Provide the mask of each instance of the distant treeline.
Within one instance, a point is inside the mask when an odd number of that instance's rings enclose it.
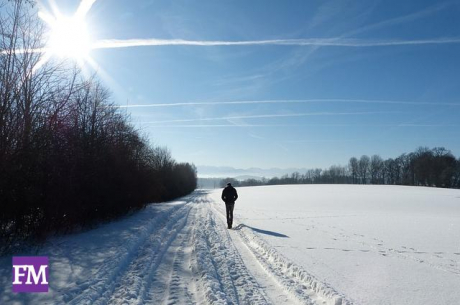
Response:
[[[327,169],[311,169],[304,173],[295,172],[290,175],[268,179],[251,179],[240,181],[230,178],[222,180],[220,186],[223,187],[227,182],[231,182],[235,186],[250,186],[269,185],[292,184],[379,184],[398,185],[427,186],[449,188],[460,188],[460,158],[458,159],[448,150],[444,148],[436,148],[430,149],[425,147],[421,147],[414,152],[403,154],[396,158],[384,160],[378,154],[371,157],[364,155],[358,159],[355,157],[350,158],[348,166],[340,166],[334,165]]]
[[[0,17],[0,97],[0,254],[21,241],[42,239],[52,232],[64,232],[114,218],[133,210],[143,208],[147,203],[164,201],[188,194],[196,188],[196,169],[192,164],[175,162],[166,148],[150,145],[129,122],[128,117],[111,104],[107,90],[93,78],[84,78],[66,62],[49,61],[42,65],[43,54],[31,51],[43,46],[41,23],[32,16],[23,1],[11,1],[3,5]]]

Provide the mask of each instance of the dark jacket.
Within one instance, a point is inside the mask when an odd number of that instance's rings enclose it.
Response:
[[[222,193],[222,197],[221,195],[222,200],[226,203],[233,203],[237,200],[238,196],[237,192],[235,188],[231,186],[226,186],[228,187],[225,187]]]

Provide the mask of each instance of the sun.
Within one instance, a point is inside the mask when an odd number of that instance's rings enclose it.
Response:
[[[77,13],[72,16],[66,16],[58,12],[53,15],[46,12],[40,11],[38,14],[41,19],[45,21],[49,29],[47,35],[46,50],[49,56],[55,56],[80,60],[87,58],[91,49],[91,41],[87,25],[85,21],[85,16],[81,14]]]
[[[54,57],[74,60],[81,68],[85,69],[87,65],[97,67],[97,65],[90,55],[90,52],[93,48],[93,43],[90,34],[91,32],[85,20],[86,15],[96,0],[81,0],[77,9],[73,15],[66,15],[62,14],[54,1],[49,0],[50,10],[43,7],[38,12],[38,17],[44,21],[48,28],[43,38],[44,45],[39,51],[45,55],[34,66],[35,71],[39,69]]]
[[[51,54],[57,56],[78,59],[82,59],[88,56],[91,48],[90,39],[85,21],[81,18],[77,18],[76,16],[68,17],[64,16],[60,16],[49,24],[50,28],[49,40],[47,46],[48,49]]]

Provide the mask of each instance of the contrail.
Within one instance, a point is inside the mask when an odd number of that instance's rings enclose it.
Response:
[[[184,106],[223,105],[255,104],[272,104],[295,103],[354,103],[377,104],[389,104],[412,105],[421,105],[444,106],[460,106],[460,103],[432,102],[399,101],[395,100],[375,100],[353,99],[296,99],[292,100],[250,100],[234,101],[212,102],[191,102],[169,103],[136,104],[130,105],[117,105],[111,107],[120,108],[132,108],[155,107],[175,107]]]
[[[268,118],[295,117],[314,116],[335,116],[358,115],[368,115],[379,114],[400,113],[398,112],[385,112],[379,111],[381,112],[316,112],[304,113],[282,114],[267,114],[259,115],[237,116],[218,117],[210,118],[184,119],[169,120],[140,122],[140,123],[147,124],[170,123],[190,122],[211,121],[223,120],[238,119],[245,119]]]
[[[452,38],[425,39],[419,40],[364,40],[354,39],[332,38],[291,39],[258,40],[238,41],[225,41],[219,40],[215,41],[207,40],[162,39],[124,39],[126,40],[113,39],[101,40],[92,44],[92,49],[121,48],[147,46],[236,46],[276,45],[287,46],[311,46],[334,47],[374,47],[393,46],[416,45],[443,44],[455,44],[460,43],[460,37]]]
[[[452,127],[460,127],[460,125],[456,124],[246,124],[242,125],[228,124],[180,124],[182,125],[174,124],[169,125],[155,125],[155,128],[159,127],[162,128],[210,128],[214,127],[223,128],[236,128],[259,127],[415,127]]]
[[[50,50],[47,48],[26,49],[25,49],[23,47],[22,49],[8,50],[2,50],[0,53],[0,54],[5,55],[12,53],[17,54],[21,54],[40,53],[45,53]]]
[[[455,37],[453,38],[445,38],[418,40],[364,40],[354,39],[332,38],[291,39],[260,40],[238,41],[222,41],[172,39],[127,39],[123,40],[115,39],[100,40],[93,43],[89,49],[98,49],[121,48],[149,46],[202,46],[206,47],[217,46],[264,46],[268,45],[291,46],[310,46],[333,47],[374,47],[397,46],[420,45],[447,44],[456,44],[460,43],[460,38]],[[39,52],[47,52],[46,48],[39,49],[17,50],[14,53]],[[85,9],[96,1],[89,0],[82,2],[82,14],[86,14]],[[1,54],[7,54],[7,51],[2,51]]]

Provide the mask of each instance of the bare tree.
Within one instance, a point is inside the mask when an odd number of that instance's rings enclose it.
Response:
[[[370,169],[371,183],[373,184],[377,184],[382,183],[384,172],[383,173],[383,168],[384,164],[383,163],[383,159],[378,155],[373,155],[371,158],[370,165]]]
[[[396,160],[395,160],[391,158],[384,161],[384,166],[385,178],[384,183],[387,184],[393,185],[399,183],[399,167]]]
[[[361,183],[363,184],[367,184],[368,176],[369,173],[370,159],[367,155],[363,155],[360,159],[358,164],[359,168],[358,172],[361,179]]]
[[[349,161],[349,167],[352,177],[352,183],[355,184],[359,181],[357,181],[358,175],[359,165],[358,161],[356,157],[351,157]]]
[[[460,158],[458,158],[456,162],[455,170],[453,178],[453,187],[460,188]]]

